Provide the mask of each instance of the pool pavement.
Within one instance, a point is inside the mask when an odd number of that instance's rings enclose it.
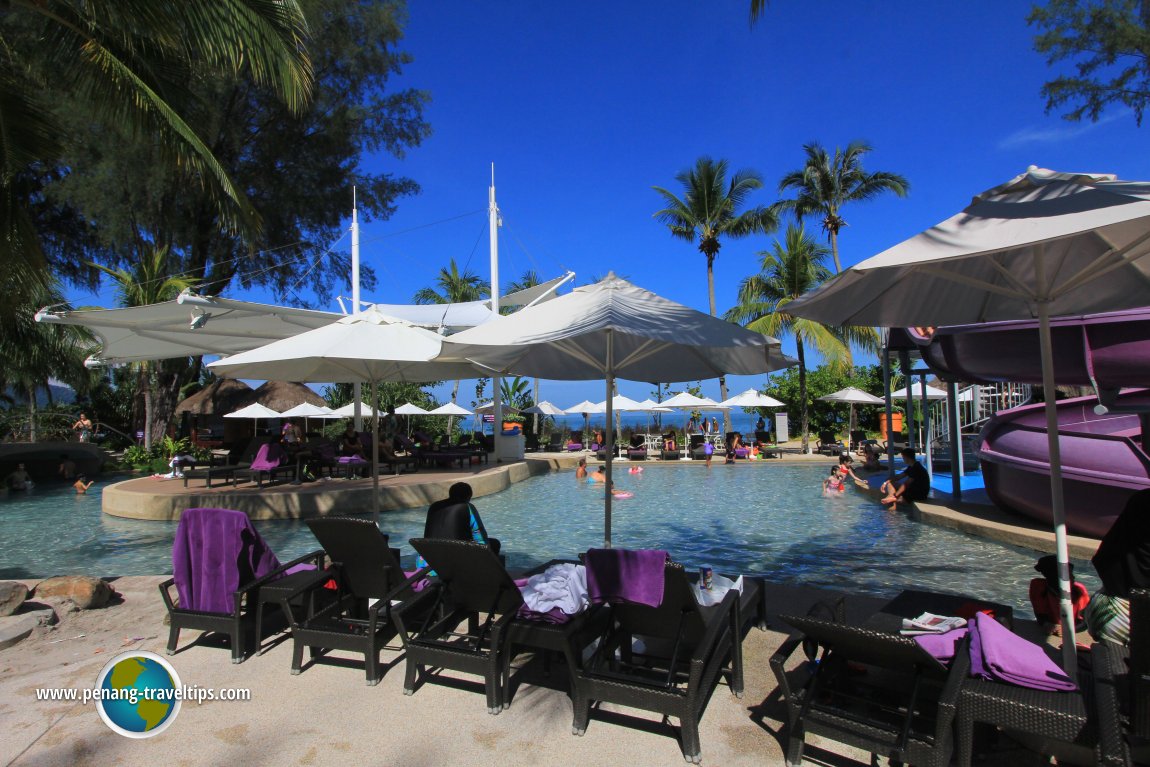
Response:
[[[197,632],[183,632],[179,653],[168,658],[186,686],[250,689],[251,701],[185,703],[171,727],[152,739],[132,740],[110,733],[91,704],[37,701],[36,688],[91,688],[104,664],[120,652],[144,649],[164,656],[167,628],[157,586],[161,577],[125,577],[114,582],[124,601],[110,608],[65,615],[59,626],[39,629],[20,645],[0,651],[0,751],[7,765],[178,765],[261,764],[294,765],[489,765],[496,767],[626,764],[636,767],[683,764],[675,731],[657,716],[605,704],[595,712],[583,738],[571,735],[572,708],[564,689],[566,674],[558,667],[545,676],[537,659],[522,655],[515,663],[513,705],[498,716],[488,715],[479,682],[438,679],[423,683],[410,698],[402,694],[404,658],[399,650],[384,650],[381,660],[386,674],[376,688],[363,684],[362,660],[346,653],[306,667],[298,677],[289,674],[291,643],[282,641],[238,666],[230,663],[227,649],[191,643]],[[784,715],[767,661],[788,634],[778,614],[805,613],[813,602],[835,594],[808,588],[767,584],[769,631],[752,629],[745,642],[746,695],[738,700],[722,683],[708,702],[700,728],[704,764],[744,767],[783,764]],[[810,737],[806,763],[853,767],[870,764],[869,754],[817,737]],[[991,767],[1032,767],[1048,762],[1002,737],[996,750],[979,763]],[[849,597],[848,618],[859,621],[881,606],[882,599]],[[1042,641],[1037,625],[1017,620],[1016,629],[1035,641]]]

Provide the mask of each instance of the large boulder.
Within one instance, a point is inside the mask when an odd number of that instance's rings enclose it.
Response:
[[[23,603],[27,597],[29,592],[26,586],[22,583],[11,581],[4,581],[0,583],[0,617],[12,615]]]
[[[34,594],[38,598],[61,598],[72,602],[80,610],[93,609],[105,606],[115,593],[110,584],[103,580],[92,576],[61,576],[46,579],[36,586]]]

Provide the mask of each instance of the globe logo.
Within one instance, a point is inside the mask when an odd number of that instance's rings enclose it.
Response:
[[[105,665],[97,679],[96,707],[102,719],[113,731],[130,738],[148,738],[163,732],[175,719],[181,707],[179,694],[182,684],[176,671],[166,660],[151,652],[135,651],[118,655]]]

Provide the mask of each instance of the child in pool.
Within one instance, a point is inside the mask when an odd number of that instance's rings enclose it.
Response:
[[[832,468],[829,475],[823,482],[823,490],[824,494],[838,493],[845,491],[845,486],[843,476],[840,472],[837,466]]]

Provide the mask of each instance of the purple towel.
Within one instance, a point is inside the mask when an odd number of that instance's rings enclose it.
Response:
[[[665,550],[589,549],[586,555],[588,597],[591,603],[633,603],[656,607],[662,603],[664,590],[664,569],[668,556]]]
[[[173,546],[173,571],[181,608],[216,613],[231,613],[234,608],[233,594],[241,586],[266,575],[280,566],[278,559],[262,539],[244,512],[224,509],[190,508],[181,514]]]
[[[268,443],[261,446],[258,451],[250,466],[252,470],[267,471],[276,468],[283,462],[284,456],[283,448],[278,443]]]
[[[971,635],[971,675],[1040,690],[1055,691],[1075,691],[1078,687],[1045,652],[1042,647],[1014,634],[991,617],[978,612]]]
[[[913,637],[916,642],[942,663],[948,663],[956,656],[956,648],[962,639],[968,635],[968,628],[960,628],[939,634],[924,634]]]
[[[366,460],[358,456],[342,456],[338,459],[338,463],[343,464],[356,464],[367,463]]]

